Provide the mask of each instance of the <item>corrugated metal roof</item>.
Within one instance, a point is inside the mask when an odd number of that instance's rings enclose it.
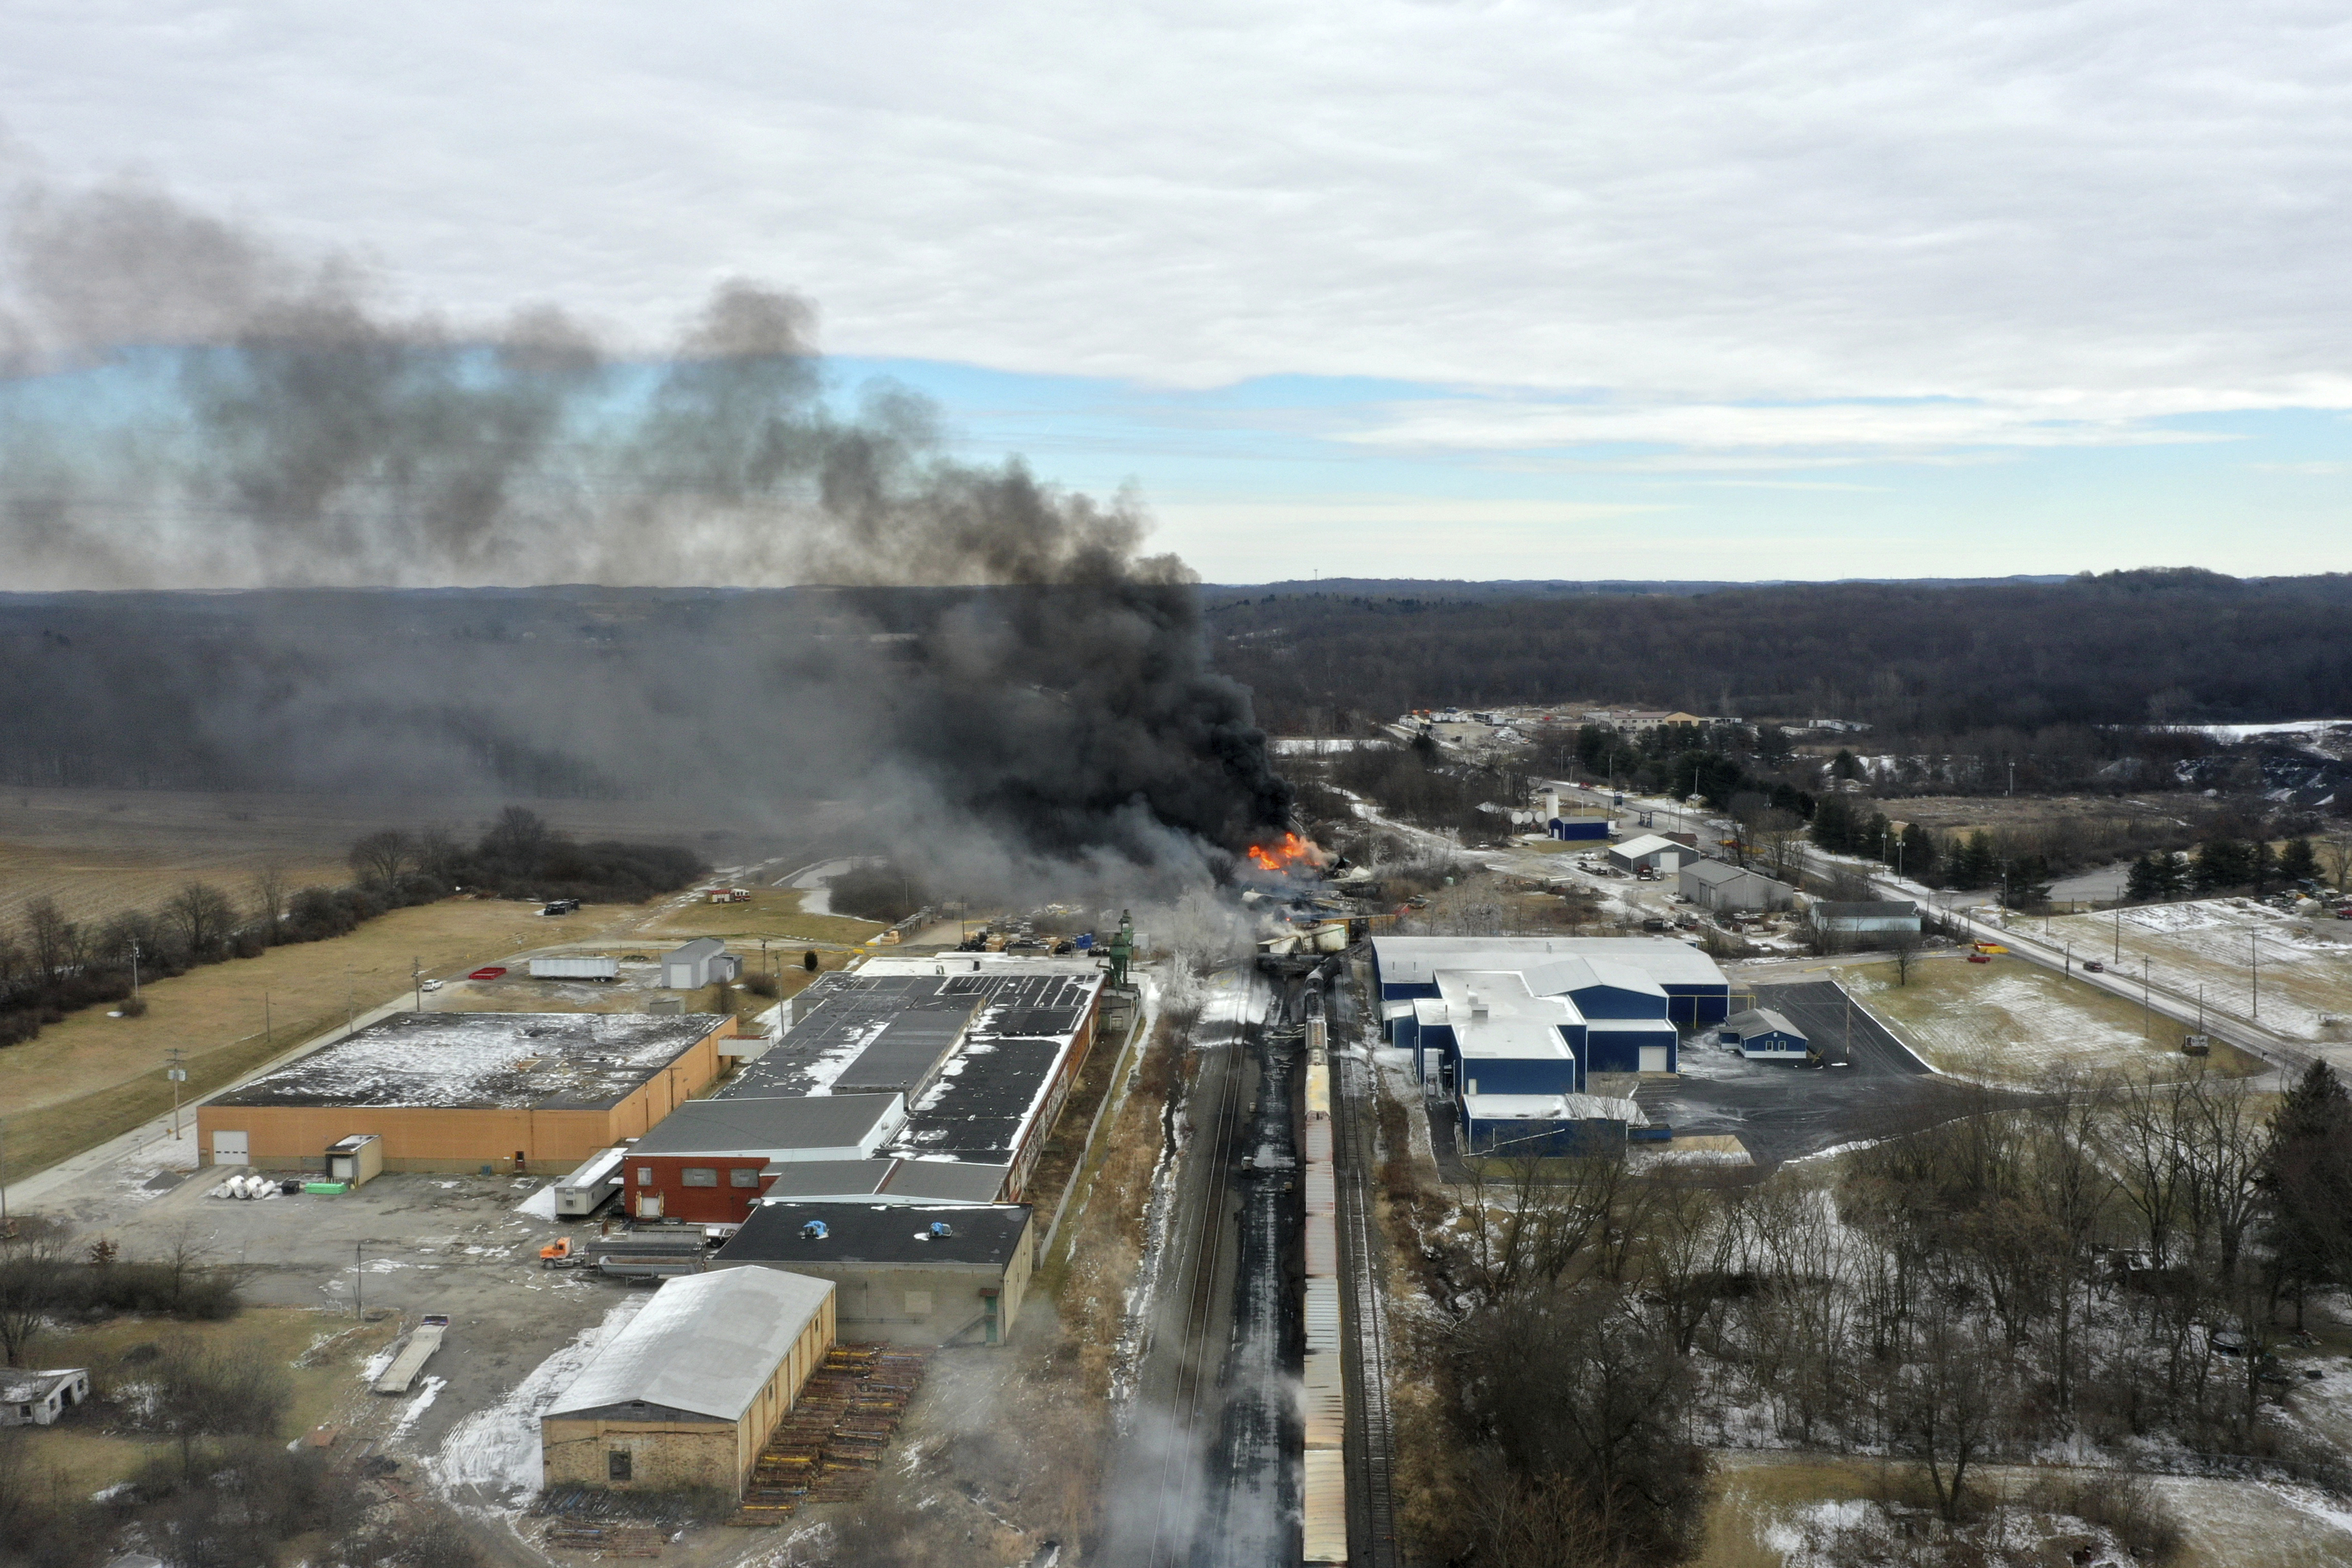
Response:
[[[835,1289],[830,1281],[771,1269],[734,1269],[671,1279],[546,1410],[543,1420],[638,1404],[730,1421],[740,1419]]]
[[[1463,938],[1381,936],[1371,940],[1375,961],[1382,984],[1427,983],[1438,969],[1528,969],[1544,957],[1599,958],[1631,964],[1664,985],[1727,985],[1724,973],[1703,952],[1678,941],[1650,937],[1606,938]]]
[[[1337,1352],[1343,1342],[1344,1333],[1340,1306],[1339,1282],[1335,1279],[1325,1277],[1310,1277],[1305,1280],[1304,1305],[1307,1350],[1310,1352],[1327,1351]]]
[[[1348,1560],[1345,1452],[1337,1448],[1310,1448],[1305,1452],[1302,1479],[1302,1561],[1308,1565],[1346,1564]]]
[[[876,1093],[814,1097],[727,1098],[687,1101],[651,1129],[631,1148],[631,1156],[731,1153],[787,1158],[799,1150],[856,1150],[866,1153],[895,1131],[905,1116],[900,1095]]]

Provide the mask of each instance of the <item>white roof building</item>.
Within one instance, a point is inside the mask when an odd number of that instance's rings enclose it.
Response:
[[[740,1419],[771,1381],[777,1368],[835,1292],[833,1282],[766,1268],[737,1268],[681,1277],[667,1281],[639,1314],[605,1346],[542,1415],[551,1420],[641,1405],[732,1422]]]

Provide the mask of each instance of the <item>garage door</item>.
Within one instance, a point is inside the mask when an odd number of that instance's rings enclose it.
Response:
[[[1640,1047],[1639,1071],[1662,1073],[1668,1070],[1668,1048],[1664,1046],[1644,1046]]]
[[[243,1131],[216,1131],[212,1133],[212,1160],[214,1164],[245,1164],[248,1163],[248,1134]]]

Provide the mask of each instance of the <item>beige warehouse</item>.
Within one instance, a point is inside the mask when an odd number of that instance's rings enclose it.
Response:
[[[714,1267],[751,1271],[782,1270],[831,1280],[836,1287],[835,1306],[840,1331],[856,1340],[917,1345],[1004,1343],[1019,1318],[1033,1268],[1032,1210],[1027,1205],[971,1204],[920,1205],[839,1202],[772,1202],[761,1205],[715,1257]]]
[[[739,1496],[761,1448],[835,1340],[834,1287],[829,1281],[768,1269],[732,1269],[671,1279],[585,1368],[541,1418],[544,1483],[656,1491],[707,1490]]]
[[[240,1086],[197,1110],[201,1157],[208,1163],[292,1171],[323,1170],[328,1147],[354,1135],[376,1136],[385,1171],[566,1169],[625,1138],[640,1137],[721,1074],[721,1047],[736,1034],[731,1015],[398,1013]]]

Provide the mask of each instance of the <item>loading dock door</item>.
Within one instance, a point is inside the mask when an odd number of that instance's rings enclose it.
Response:
[[[219,1165],[249,1163],[247,1131],[217,1130],[212,1133],[212,1163]]]
[[[1643,1072],[1654,1072],[1663,1073],[1668,1070],[1668,1050],[1664,1046],[1643,1046],[1639,1048],[1639,1070]]]

